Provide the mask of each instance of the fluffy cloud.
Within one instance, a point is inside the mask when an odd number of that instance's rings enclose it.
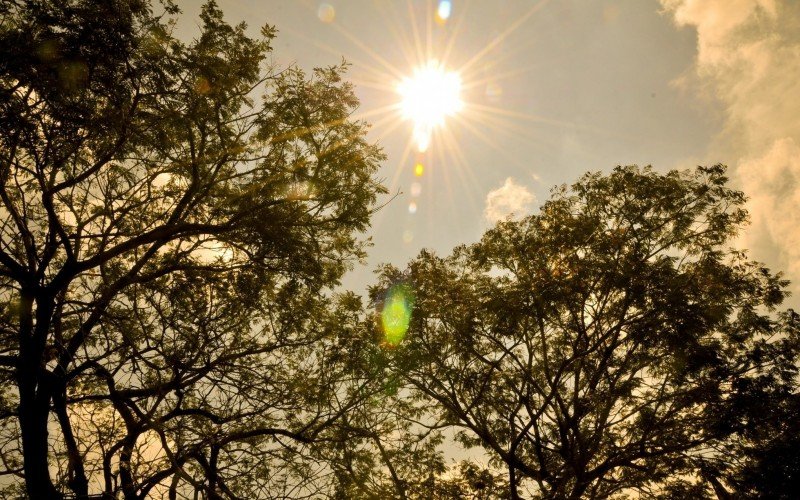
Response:
[[[776,267],[787,270],[796,290],[800,290],[800,96],[800,2],[793,0],[661,0],[662,5],[679,26],[690,26],[697,30],[698,51],[693,74],[702,90],[709,92],[723,105],[725,112],[725,127],[714,150],[709,152],[711,157],[735,157],[733,178],[750,198],[749,207],[754,223],[743,239],[745,245],[753,249],[755,256]]]
[[[517,184],[512,177],[508,177],[502,186],[489,192],[486,197],[485,216],[487,220],[493,223],[497,222],[509,216],[516,217],[522,216],[530,209],[530,205],[534,202],[535,197],[525,186]]]
[[[794,290],[800,290],[800,145],[791,138],[775,140],[771,148],[758,157],[744,160],[739,164],[738,173],[744,189],[750,198],[749,207],[753,224],[750,231],[744,236],[745,245],[754,250],[756,255],[778,262],[792,280]]]
[[[731,61],[731,42],[738,42],[742,40],[731,40],[731,35],[744,25],[755,20],[759,17],[773,19],[777,16],[777,5],[776,0],[661,0],[662,4],[668,12],[672,13],[677,24],[681,26],[690,25],[696,27],[698,34],[698,63],[702,66],[708,65],[725,64]]]

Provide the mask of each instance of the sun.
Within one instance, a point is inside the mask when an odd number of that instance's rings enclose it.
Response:
[[[414,125],[413,135],[419,151],[424,152],[430,143],[432,131],[435,127],[443,125],[446,117],[454,115],[463,108],[463,103],[460,97],[461,85],[461,79],[458,73],[452,71],[448,71],[436,61],[429,61],[427,64],[415,70],[413,76],[405,78],[398,84],[397,90],[401,97],[400,109],[403,117],[412,121]]]

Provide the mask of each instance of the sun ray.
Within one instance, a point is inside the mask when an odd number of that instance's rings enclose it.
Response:
[[[361,131],[343,137],[334,143],[325,150],[328,154],[350,144],[350,143],[361,135]],[[370,124],[372,127],[380,127],[384,124],[396,119],[398,127],[402,122],[397,117],[391,114],[387,115]],[[354,114],[350,119],[354,119]],[[391,127],[388,131],[392,131]]]
[[[513,61],[514,57],[523,52],[530,52],[532,46],[536,45],[536,40],[530,39],[514,44],[513,48],[509,49],[504,49],[501,54],[493,54],[490,60],[483,66],[476,64],[460,73],[468,80],[472,80],[485,74],[487,66],[492,67],[498,67],[509,61]],[[538,67],[540,58],[537,55],[537,64],[533,64],[528,67]]]
[[[516,140],[523,139],[528,145],[535,145],[541,154],[545,154],[555,161],[555,157],[550,153],[550,149],[546,147],[549,144],[542,140],[541,135],[527,128],[522,127],[501,117],[487,115],[477,112],[477,121],[482,124],[488,123],[499,133]]]
[[[395,116],[389,115],[370,123],[372,135],[376,141],[380,142],[389,134],[399,127],[403,123]]]
[[[388,105],[383,106],[364,111],[360,111],[350,116],[351,119],[360,120],[373,116],[385,113],[390,113],[399,110],[400,106],[398,103],[393,103]]]
[[[579,126],[573,122],[561,121],[544,117],[539,115],[530,114],[518,111],[511,110],[504,108],[471,102],[469,105],[470,109],[474,111],[482,111],[491,114],[538,123],[542,123],[564,127],[574,128]]]
[[[408,13],[410,18],[415,47],[418,60],[415,64],[422,64],[426,59],[425,54],[423,51],[423,45],[420,34],[417,19],[412,0],[407,0],[406,4],[407,4]]]
[[[515,139],[523,139],[527,141],[535,143],[538,145],[543,144],[540,136],[536,132],[520,126],[503,118],[484,114],[476,111],[475,115],[476,121],[484,125],[488,124],[495,128],[506,135]]]
[[[538,115],[530,114],[489,105],[484,105],[476,103],[468,103],[469,109],[473,110],[484,111],[498,115],[530,122],[541,123],[570,129],[590,131],[604,137],[623,139],[628,139],[631,137],[626,137],[619,134],[614,134],[603,128],[580,124],[574,122],[557,120]]]
[[[397,186],[400,175],[402,174],[403,168],[408,160],[414,147],[413,141],[409,138],[406,142],[403,152],[387,188],[389,197],[394,197],[397,192]],[[385,210],[378,210],[372,220],[372,226],[376,228],[380,226],[384,218]]]
[[[391,180],[389,189],[390,193],[396,189],[399,178],[404,168],[406,163],[410,156],[413,149],[413,141],[409,139],[407,142],[400,160]]]
[[[471,2],[467,2],[460,10],[456,21],[452,31],[452,35],[450,36],[442,53],[441,59],[444,64],[447,64],[458,34],[463,23],[466,18],[466,13],[468,10]]]
[[[384,118],[373,124],[373,128],[377,128],[382,127],[388,123],[387,128],[377,134],[377,139],[379,142],[381,141],[400,126],[403,124],[403,120],[396,116],[390,116]]]
[[[531,72],[539,65],[530,65],[530,66],[518,68],[504,72],[495,74],[479,79],[466,79],[462,87],[463,90],[469,90],[491,82],[498,82]]]
[[[396,85],[389,84],[376,81],[368,80],[352,77],[348,77],[348,81],[349,81],[359,88],[366,88],[388,92],[392,92],[392,93],[396,91]]]
[[[500,151],[501,149],[497,143],[496,143],[475,125],[471,123],[471,119],[465,114],[459,124],[467,129],[467,130],[493,149]]]
[[[419,54],[415,54],[414,40],[407,35],[407,31],[402,29],[403,27],[398,20],[398,16],[395,10],[395,3],[391,2],[385,4],[379,2],[376,7],[380,10],[390,29],[394,38],[400,41],[399,46],[408,65],[412,67],[419,64]],[[391,12],[385,10],[388,8]]]
[[[550,0],[541,0],[526,10],[504,30],[476,53],[467,58],[454,57],[463,27],[469,20],[467,13],[474,7],[470,1],[465,1],[448,23],[446,32],[433,20],[436,1],[428,0],[418,3],[408,0],[404,3],[407,16],[398,15],[404,8],[394,3],[378,4],[388,32],[399,48],[394,59],[385,56],[339,23],[330,26],[352,44],[364,59],[359,60],[347,57],[360,71],[352,81],[360,87],[384,92],[401,93],[400,101],[352,114],[351,119],[374,119],[370,133],[371,139],[383,140],[409,119],[414,121],[415,133],[409,135],[399,159],[390,169],[388,188],[392,197],[396,193],[416,145],[421,152],[417,130],[424,129],[431,143],[430,151],[417,154],[431,174],[414,181],[425,182],[424,199],[430,203],[437,196],[450,206],[457,207],[456,198],[476,213],[480,214],[485,187],[481,184],[464,147],[472,136],[488,146],[497,157],[522,170],[530,169],[501,145],[506,141],[524,139],[546,154],[553,154],[547,143],[530,123],[570,129],[581,128],[574,123],[555,120],[481,102],[463,102],[457,94],[461,91],[475,93],[477,89],[488,84],[505,81],[533,71],[538,65],[510,69],[503,63],[536,41],[528,38],[498,54],[492,52],[546,5]],[[455,109],[442,112],[440,106],[444,96],[456,96],[458,116],[444,128],[444,117],[455,114]],[[445,73],[455,75],[459,81],[455,91],[436,92]],[[409,92],[409,82],[431,66],[437,68],[437,77],[420,82]],[[406,78],[397,66],[397,61],[417,68],[414,77]],[[338,53],[300,33],[292,33],[327,52]],[[458,71],[445,71],[449,60],[463,62]],[[381,225],[385,211],[379,211],[375,219],[375,226]],[[435,223],[435,218],[430,210],[426,217],[429,226]],[[496,55],[488,65],[483,63],[489,54]],[[421,201],[414,196],[409,201]]]
[[[427,33],[426,44],[427,48],[426,53],[426,60],[432,60],[434,55],[433,52],[433,9],[431,4],[431,0],[426,0],[426,7],[425,11],[426,15],[426,25]]]
[[[550,0],[541,0],[536,4],[523,15],[513,23],[504,31],[496,37],[480,51],[471,58],[458,70],[460,74],[465,74],[468,69],[490,51],[510,35],[545,5]]]
[[[466,115],[463,115],[464,119],[460,121],[460,124],[466,128],[476,136],[480,140],[497,152],[505,159],[517,167],[524,170],[529,167],[521,163],[519,159],[515,158],[497,144],[479,129],[469,121]]]
[[[462,195],[461,201],[466,201],[472,211],[479,211],[475,195],[480,192],[480,187],[464,160],[465,160],[455,140],[447,129],[441,129],[437,135],[437,142],[439,142],[441,147],[436,147],[436,153],[440,165],[448,168],[442,168],[445,178],[445,184],[451,206],[457,206],[451,176],[455,175],[462,187],[459,191]],[[449,157],[445,157],[445,152],[449,152]]]
[[[450,180],[450,169],[446,167],[446,158],[444,157],[442,143],[443,141],[439,130],[434,137],[434,142],[437,147],[433,148],[433,153],[435,156],[441,171],[444,178],[444,183],[445,191],[447,194],[448,206],[452,207],[455,206],[455,199],[453,193],[453,184]]]
[[[385,72],[366,62],[348,55],[347,62],[352,65],[361,69],[366,70],[371,73],[374,78],[378,81],[393,81],[397,79],[391,74]],[[322,50],[338,57],[342,56],[341,52],[335,50],[329,46],[311,38],[296,30],[286,27],[281,27],[282,31],[303,41],[309,43]]]
[[[467,188],[467,193],[471,195],[471,193],[479,193],[481,190],[481,185],[478,181],[473,170],[469,168],[469,163],[466,158],[456,139],[451,131],[447,129],[443,129],[443,140],[446,142],[445,149],[451,152],[457,164],[456,172],[460,180]],[[473,205],[473,208],[477,208],[475,199],[470,196],[470,201]]]
[[[374,50],[367,45],[338,23],[330,25],[349,41],[365,52],[368,55],[390,72],[395,78],[402,78],[403,76],[402,72]]]
[[[553,144],[543,141],[540,135],[529,129],[519,126],[514,123],[495,116],[482,116],[480,119],[481,123],[490,122],[495,132],[516,139],[524,139],[528,145],[535,145],[540,154],[544,155],[555,164],[560,160],[557,157],[552,151]],[[592,158],[587,152],[579,152],[581,156],[587,160],[587,162],[591,162]],[[516,165],[525,168],[530,168],[519,163]]]

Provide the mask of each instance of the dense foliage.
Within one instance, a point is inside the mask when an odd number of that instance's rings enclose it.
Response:
[[[229,26],[213,1],[202,7],[198,37],[188,42],[174,37],[177,6],[137,0],[0,0],[0,486],[4,497],[57,498],[362,498],[366,499],[621,498],[789,498],[800,486],[798,428],[798,316],[781,308],[787,282],[730,246],[747,218],[744,194],[728,187],[724,166],[661,174],[648,168],[620,167],[609,174],[588,174],[570,187],[559,187],[535,215],[496,225],[478,243],[457,248],[445,258],[424,250],[404,271],[385,265],[370,293],[370,310],[355,294],[338,289],[343,272],[365,255],[364,234],[383,188],[375,177],[384,154],[365,139],[367,124],[351,118],[358,102],[341,66],[304,71],[271,66],[271,26],[254,39],[243,25]]]
[[[187,44],[171,35],[174,6],[152,7],[138,0],[5,2],[0,6],[0,201],[0,334],[3,389],[0,454],[5,474],[25,479],[28,496],[36,498],[58,497],[66,490],[80,496],[90,491],[135,498],[197,491],[208,497],[223,494],[245,497],[302,495],[306,463],[301,449],[360,398],[359,381],[343,374],[346,357],[341,355],[331,299],[324,293],[364,251],[356,235],[367,227],[376,196],[384,190],[373,177],[383,153],[364,139],[366,124],[348,119],[357,105],[351,86],[340,78],[344,67],[321,68],[309,76],[296,68],[273,69],[268,62],[274,30],[265,26],[259,39],[248,37],[244,26],[228,26],[213,2],[203,7],[199,37]]]
[[[786,434],[797,413],[785,407],[796,388],[799,322],[794,312],[774,312],[785,296],[786,282],[729,245],[746,218],[743,194],[727,187],[723,166],[663,174],[634,167],[619,167],[611,175],[589,174],[569,188],[559,188],[537,214],[518,222],[506,220],[487,232],[479,243],[459,248],[445,259],[424,251],[403,273],[391,267],[384,269],[382,288],[401,281],[416,290],[416,307],[407,340],[396,356],[397,369],[421,406],[434,406],[432,418],[452,425],[464,445],[482,447],[498,467],[506,468],[512,497],[561,498],[605,498],[616,495],[701,497],[715,489],[722,498],[732,488],[760,495],[746,484],[759,474],[742,449],[769,434]],[[787,470],[766,473],[783,478],[782,492],[798,466],[789,442],[779,440],[776,445]],[[771,433],[767,426],[787,427]]]

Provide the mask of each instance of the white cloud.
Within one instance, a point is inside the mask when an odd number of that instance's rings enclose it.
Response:
[[[489,192],[486,197],[485,214],[486,219],[493,223],[497,222],[509,216],[518,217],[525,215],[529,210],[531,205],[534,201],[535,197],[525,186],[517,184],[512,177],[508,177],[502,186]]]
[[[737,159],[732,163],[734,179],[750,198],[749,207],[754,222],[743,239],[744,244],[753,249],[755,258],[767,261],[771,266],[787,270],[796,290],[800,290],[800,166],[800,40],[800,2],[793,0],[660,0],[666,12],[671,14],[678,25],[693,27],[697,32],[698,51],[693,74],[705,91],[709,91],[724,106],[725,126],[711,155]]]

